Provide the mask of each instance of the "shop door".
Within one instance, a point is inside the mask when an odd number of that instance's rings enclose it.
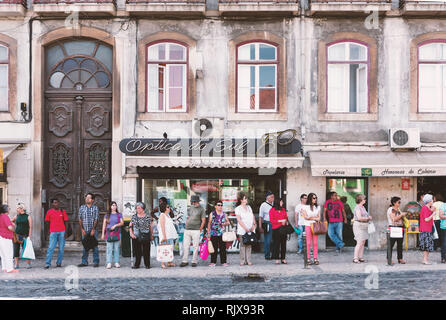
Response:
[[[107,209],[110,197],[111,139],[111,97],[86,97],[79,95],[74,97],[69,95],[64,97],[55,97],[47,96],[45,107],[46,120],[44,149],[45,157],[44,165],[46,170],[44,185],[46,192],[46,210],[51,206],[50,199],[57,198],[62,206],[67,212],[69,219],[67,231],[67,240],[79,241],[81,236],[78,221],[78,209],[84,202],[85,193],[91,192],[96,195],[95,204],[100,208],[100,214],[104,215]],[[48,232],[45,232],[46,238],[48,238]]]
[[[351,220],[356,203],[355,199],[356,195],[361,194],[368,196],[368,182],[367,178],[327,178],[327,194],[332,191],[336,192],[343,201],[347,217],[348,223],[343,225],[343,240],[346,246],[352,247],[356,245],[354,238],[353,230]],[[326,234],[326,247],[334,247],[336,246]],[[365,204],[365,207],[368,211],[368,200]]]

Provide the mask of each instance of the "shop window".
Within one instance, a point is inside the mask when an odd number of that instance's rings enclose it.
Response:
[[[278,61],[277,54],[277,46],[265,43],[253,42],[254,43],[243,44],[237,48],[237,112],[277,112],[277,99],[278,95],[277,80]]]
[[[187,76],[187,47],[177,43],[164,42],[147,46],[147,112],[187,112],[186,100]]]
[[[327,73],[327,81],[328,85],[327,92],[327,112],[342,113],[355,112],[360,113],[364,113],[368,112],[368,47],[362,44],[351,42],[342,42],[328,46]]]
[[[8,46],[0,45],[0,112],[5,111],[9,111],[9,101],[8,97],[9,91],[9,84],[8,86],[9,78],[9,51]]]
[[[418,68],[419,72],[418,87],[418,95],[419,99],[418,104],[418,112],[422,113],[427,112],[446,112],[446,42],[433,42],[435,43],[421,44],[418,49]]]

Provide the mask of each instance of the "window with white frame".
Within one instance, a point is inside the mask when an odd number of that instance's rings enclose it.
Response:
[[[277,99],[278,95],[277,84],[278,59],[277,56],[277,47],[268,43],[254,42],[242,45],[237,48],[237,112],[278,112]]]
[[[367,46],[354,42],[341,42],[328,46],[327,65],[327,113],[368,113],[368,70],[369,63],[368,50]]]
[[[147,97],[146,112],[187,112],[187,47],[178,43],[166,42],[163,42],[147,46]]]
[[[435,42],[419,46],[418,51],[419,74],[418,85],[418,112],[446,112],[446,43]]]
[[[9,85],[8,87],[9,79],[9,48],[3,45],[0,45],[0,112],[9,112],[9,101],[8,97],[9,93]]]

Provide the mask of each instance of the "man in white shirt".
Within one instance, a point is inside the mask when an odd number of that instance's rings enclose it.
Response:
[[[259,229],[260,233],[264,233],[264,254],[266,260],[271,260],[272,256],[271,250],[272,246],[271,242],[272,238],[272,225],[269,216],[269,212],[273,206],[274,202],[274,194],[268,191],[266,194],[266,201],[261,204],[259,211]]]
[[[300,202],[297,206],[296,204],[295,213],[295,222],[296,226],[300,229],[301,232],[298,236],[298,254],[302,253],[303,249],[303,234],[305,226],[304,223],[304,219],[301,213],[301,209],[306,205],[307,199],[307,195],[303,193],[300,197]]]

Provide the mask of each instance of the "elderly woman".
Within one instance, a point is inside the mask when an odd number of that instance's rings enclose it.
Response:
[[[433,196],[429,194],[425,194],[423,198],[424,205],[421,209],[420,216],[420,248],[424,253],[424,258],[422,263],[425,265],[429,265],[432,264],[428,261],[429,253],[434,251],[434,244],[432,232],[433,230],[433,220],[435,213],[435,209],[433,206]]]
[[[26,213],[26,206],[22,203],[18,203],[16,208],[17,214],[11,221],[17,225],[15,230],[17,242],[14,242],[13,247],[15,264],[15,268],[18,269],[19,267],[20,248],[23,247],[25,238],[32,237],[32,220],[31,216]],[[26,260],[28,269],[31,268],[31,260]]]
[[[150,269],[150,241],[153,240],[153,232],[151,222],[151,217],[147,214],[145,212],[146,207],[144,203],[140,202],[136,202],[136,214],[132,215],[131,221],[129,225],[130,236],[133,240],[132,241],[135,257],[135,264],[131,267],[134,269],[138,269],[140,266],[142,255],[144,258],[144,264],[146,269]]]
[[[7,205],[1,205],[0,208],[0,257],[2,265],[2,271],[9,273],[14,273],[19,271],[14,269],[13,262],[13,243],[12,241],[13,237],[13,233],[15,229],[15,225],[11,221],[8,215],[9,209]]]
[[[357,243],[355,247],[354,253],[354,257],[353,262],[355,263],[366,262],[363,258],[365,243],[368,239],[368,222],[372,220],[372,218],[366,210],[364,206],[366,199],[365,195],[361,194],[358,194],[355,200],[357,204],[354,210],[354,222],[353,226],[354,238]]]

